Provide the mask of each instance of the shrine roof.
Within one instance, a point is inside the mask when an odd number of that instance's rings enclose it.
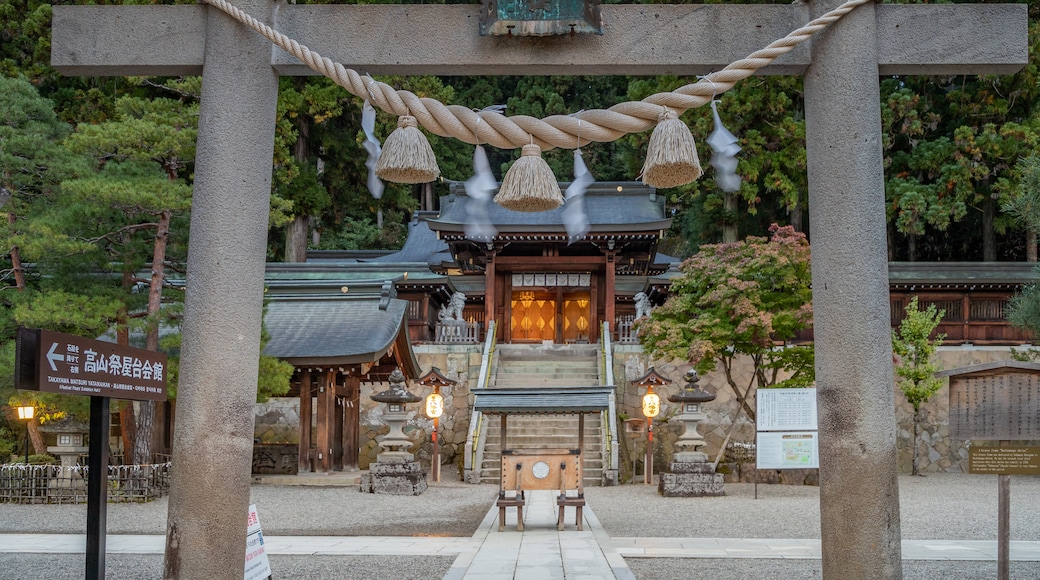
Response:
[[[591,184],[584,196],[584,206],[590,227],[590,233],[625,232],[658,232],[669,229],[672,220],[666,216],[665,196],[658,196],[655,189],[639,183],[629,182],[599,182]],[[488,203],[485,208],[489,220],[500,233],[539,232],[566,233],[561,216],[566,205],[554,210],[542,212],[519,212],[506,209],[494,203]],[[462,232],[466,223],[470,220],[468,206],[475,202],[465,194],[463,183],[452,183],[450,195],[441,198],[441,212],[439,217],[428,220],[431,229],[438,232]],[[569,183],[560,183],[561,189],[565,190]]]
[[[264,319],[265,327],[271,337],[264,350],[265,355],[277,357],[298,366],[370,363],[378,360],[391,349],[405,326],[408,302],[404,300],[392,299],[386,309],[380,309],[378,301],[343,299],[286,299],[269,302]]]
[[[287,263],[268,263],[265,273],[265,283],[270,293],[285,291],[295,293],[309,289],[313,294],[329,290],[338,294],[343,285],[355,285],[361,287],[381,286],[385,282],[392,282],[396,284],[442,284],[447,282],[447,276],[433,272],[426,262],[369,263],[352,261],[336,261],[327,259],[319,262]]]
[[[611,387],[549,387],[547,388],[497,389],[483,389],[475,392],[474,411],[480,411],[486,414],[573,414],[598,412],[609,408],[609,400],[615,389]]]
[[[918,290],[962,287],[971,288],[1013,288],[1037,281],[1036,264],[1027,262],[889,262],[889,282],[891,290]]]
[[[307,287],[294,292],[288,290],[268,295],[264,323],[270,338],[264,349],[264,354],[282,359],[296,366],[315,365],[341,365],[377,362],[396,347],[397,354],[404,363],[402,370],[409,376],[418,376],[419,367],[407,336],[407,300],[397,299],[391,283],[385,282],[379,285],[363,283],[344,288],[340,294],[309,292]]]
[[[439,239],[436,233],[430,229],[427,220],[436,216],[438,212],[430,212],[416,212],[408,226],[408,236],[401,250],[381,256],[363,260],[369,262],[397,263],[402,262],[423,262],[435,266],[453,261],[447,244]]]
[[[944,370],[934,373],[935,377],[940,378],[947,377],[954,378],[1016,373],[1040,374],[1040,363],[1010,360],[997,361]]]

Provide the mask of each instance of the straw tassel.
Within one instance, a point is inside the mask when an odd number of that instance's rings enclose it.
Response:
[[[412,116],[406,115],[399,118],[398,127],[385,140],[376,167],[376,175],[382,179],[397,183],[427,183],[435,180],[440,174],[434,153],[426,137],[418,128],[417,120]]]
[[[681,121],[673,110],[666,108],[652,134],[649,142],[647,155],[642,172],[642,183],[658,188],[669,188],[691,183],[701,175],[702,171],[693,137],[687,125]]]
[[[521,156],[510,168],[505,175],[494,201],[504,208],[515,211],[530,212],[548,211],[560,207],[564,202],[564,197],[554,174],[541,156],[541,148],[535,144],[528,144],[523,147]]]

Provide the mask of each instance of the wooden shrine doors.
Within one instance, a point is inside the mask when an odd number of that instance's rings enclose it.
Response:
[[[513,291],[511,300],[510,331],[510,343],[539,343],[545,341],[557,343],[576,343],[589,342],[593,323],[591,293],[588,288],[559,287],[550,288],[522,288]]]

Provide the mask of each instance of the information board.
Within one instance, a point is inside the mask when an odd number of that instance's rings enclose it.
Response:
[[[981,439],[992,440],[1027,440],[1040,439],[1040,375],[1021,372],[1005,372],[1001,374],[962,377],[951,377],[949,396],[950,436],[956,439],[971,440]]]
[[[756,458],[756,468],[761,469],[803,469],[819,467],[818,433],[811,431],[803,432],[759,432],[757,441]]]
[[[120,399],[165,401],[167,397],[167,357],[165,353],[129,347],[98,340],[46,330],[19,328],[16,341],[16,388],[64,394],[110,397]]]
[[[969,447],[969,474],[1024,475],[1040,475],[1040,447],[1016,446],[974,446]]]
[[[800,388],[784,389],[758,389],[756,396],[756,422],[758,431],[804,431],[817,429],[817,405],[815,388]]]

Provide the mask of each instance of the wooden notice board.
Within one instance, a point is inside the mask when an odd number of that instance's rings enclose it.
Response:
[[[951,437],[964,440],[1031,440],[1040,439],[1040,365],[1010,361],[992,363],[937,373],[936,376],[949,376],[949,416]]]

